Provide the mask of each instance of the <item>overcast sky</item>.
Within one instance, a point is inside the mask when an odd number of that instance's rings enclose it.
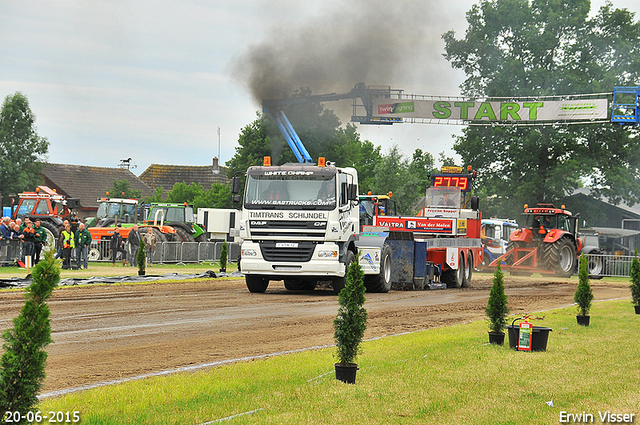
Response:
[[[467,25],[465,14],[476,1],[340,0],[307,1],[291,0],[182,0],[138,1],[0,0],[0,98],[19,91],[26,95],[36,118],[38,133],[50,140],[48,162],[113,167],[129,156],[138,168],[131,170],[138,175],[151,164],[208,165],[220,150],[221,165],[233,157],[241,128],[255,120],[260,105],[250,81],[261,53],[267,51],[284,58],[296,68],[284,71],[265,68],[267,77],[282,75],[294,88],[321,82],[319,93],[347,92],[358,82],[387,85],[413,94],[458,95],[463,73],[451,69],[443,56],[442,33],[452,29],[462,38]],[[386,150],[395,142],[408,158],[417,147],[437,158],[440,151],[454,157],[452,133],[459,134],[461,126],[434,124],[397,124],[393,126],[359,126],[361,136]],[[640,4],[637,0],[616,0],[613,5],[638,12]],[[329,103],[325,106],[338,112],[341,106]],[[605,2],[593,1],[592,10]]]

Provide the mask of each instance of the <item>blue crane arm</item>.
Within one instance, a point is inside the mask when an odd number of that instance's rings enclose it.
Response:
[[[298,135],[283,111],[281,109],[275,113],[276,123],[287,141],[299,163],[311,163],[313,162],[311,157]]]

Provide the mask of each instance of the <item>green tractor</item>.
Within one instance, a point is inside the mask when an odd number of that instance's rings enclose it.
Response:
[[[182,204],[174,203],[150,203],[145,224],[161,223],[173,227],[176,231],[179,240],[183,242],[207,242],[207,237],[205,231],[200,225],[196,224],[193,206],[186,203]]]

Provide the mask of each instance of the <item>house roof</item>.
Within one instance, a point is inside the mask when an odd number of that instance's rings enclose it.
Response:
[[[131,189],[140,191],[143,197],[152,196],[152,189],[129,170],[121,168],[113,168],[50,163],[45,165],[41,173],[48,185],[67,197],[80,199],[80,208],[98,208],[97,199],[105,196],[106,192],[113,187],[114,180],[129,181]]]
[[[175,183],[200,183],[205,190],[209,190],[214,183],[228,184],[229,180],[226,174],[226,168],[213,166],[209,165],[205,166],[191,166],[152,164],[139,176],[150,188],[154,190],[161,186],[164,191],[170,191]]]

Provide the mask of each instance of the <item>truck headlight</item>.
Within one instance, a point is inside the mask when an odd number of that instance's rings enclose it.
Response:
[[[318,253],[318,257],[321,258],[332,258],[337,257],[337,251],[319,251]]]
[[[243,257],[247,257],[251,256],[252,257],[257,256],[257,251],[254,249],[246,249],[242,250],[242,255]]]

